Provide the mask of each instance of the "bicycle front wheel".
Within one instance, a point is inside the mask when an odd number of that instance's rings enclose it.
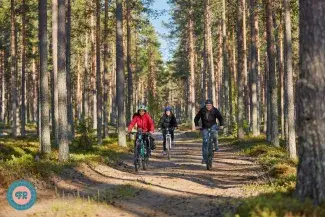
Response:
[[[166,145],[168,158],[170,161],[171,157],[171,139],[169,136],[166,140]]]

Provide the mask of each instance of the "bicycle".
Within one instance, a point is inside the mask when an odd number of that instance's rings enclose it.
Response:
[[[214,142],[212,130],[211,128],[208,128],[208,134],[207,138],[203,141],[203,148],[204,148],[208,149],[203,151],[206,153],[207,153],[206,164],[207,171],[212,169],[212,164],[214,155],[213,146]],[[203,131],[203,128],[200,128],[200,131]]]
[[[148,168],[149,158],[149,154],[148,150],[150,149],[150,139],[148,138],[150,135],[150,133],[143,132],[141,131],[137,131],[139,132],[134,132],[131,134],[136,134],[136,141],[134,149],[134,161],[135,171],[137,172],[143,168],[143,170],[147,170]],[[147,148],[145,144],[145,142],[147,139],[148,145],[149,147]]]
[[[168,128],[165,128],[167,129],[164,129],[166,133],[166,142],[167,154],[169,161],[171,158],[171,156],[172,142],[170,130],[172,129]]]

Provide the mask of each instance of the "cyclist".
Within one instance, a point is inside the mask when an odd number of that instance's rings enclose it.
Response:
[[[147,109],[145,105],[140,105],[138,108],[138,112],[134,114],[131,122],[128,127],[128,133],[130,133],[133,127],[137,124],[137,129],[142,131],[148,133],[148,132],[152,134],[154,131],[154,123],[151,117],[147,112]],[[155,146],[154,144],[154,140],[150,135],[149,138],[151,142],[151,147],[149,147],[148,140],[145,141],[147,141],[146,144],[149,155],[151,152],[150,148],[151,149],[154,150]]]
[[[203,147],[207,144],[203,142],[208,138],[208,128],[211,128],[213,134],[214,146],[214,151],[216,151],[220,148],[218,146],[217,135],[218,125],[217,127],[216,119],[218,119],[220,125],[219,129],[223,129],[223,118],[221,114],[218,109],[213,106],[213,101],[209,99],[208,98],[205,102],[205,106],[202,108],[200,110],[195,117],[194,121],[196,129],[200,129],[199,125],[199,121],[201,118],[202,126],[202,135],[203,139],[202,152],[203,157],[202,164],[206,163],[207,158],[206,160],[207,153],[205,153],[206,147]]]
[[[174,128],[177,128],[177,122],[175,116],[172,112],[172,108],[169,106],[168,105],[165,109],[164,113],[159,122],[158,127],[162,129],[163,131],[163,153],[161,154],[165,155],[167,154],[166,151],[166,136],[167,132],[166,130],[167,128],[171,129],[169,131],[171,135],[172,144],[174,145]]]

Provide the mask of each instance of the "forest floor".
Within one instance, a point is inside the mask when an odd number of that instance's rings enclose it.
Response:
[[[188,139],[181,135],[176,136],[176,145],[172,152],[172,157],[170,161],[161,154],[161,135],[156,135],[158,148],[154,151],[147,171],[134,172],[131,154],[121,156],[119,162],[114,165],[83,163],[74,168],[68,168],[59,176],[50,177],[57,187],[52,189],[39,187],[37,202],[32,208],[26,211],[17,211],[10,207],[6,201],[4,191],[0,193],[0,216],[6,217],[27,216],[157,216],[223,216],[228,212],[232,212],[238,204],[239,199],[248,196],[242,187],[253,182],[256,182],[261,173],[261,168],[258,164],[254,163],[254,159],[237,154],[239,150],[225,142],[220,145],[220,150],[216,152],[212,171],[207,171],[205,165],[201,165],[201,139]]]

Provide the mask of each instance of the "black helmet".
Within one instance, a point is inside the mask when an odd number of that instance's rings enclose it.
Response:
[[[209,104],[213,105],[213,101],[211,99],[207,99],[205,102],[205,105]]]

